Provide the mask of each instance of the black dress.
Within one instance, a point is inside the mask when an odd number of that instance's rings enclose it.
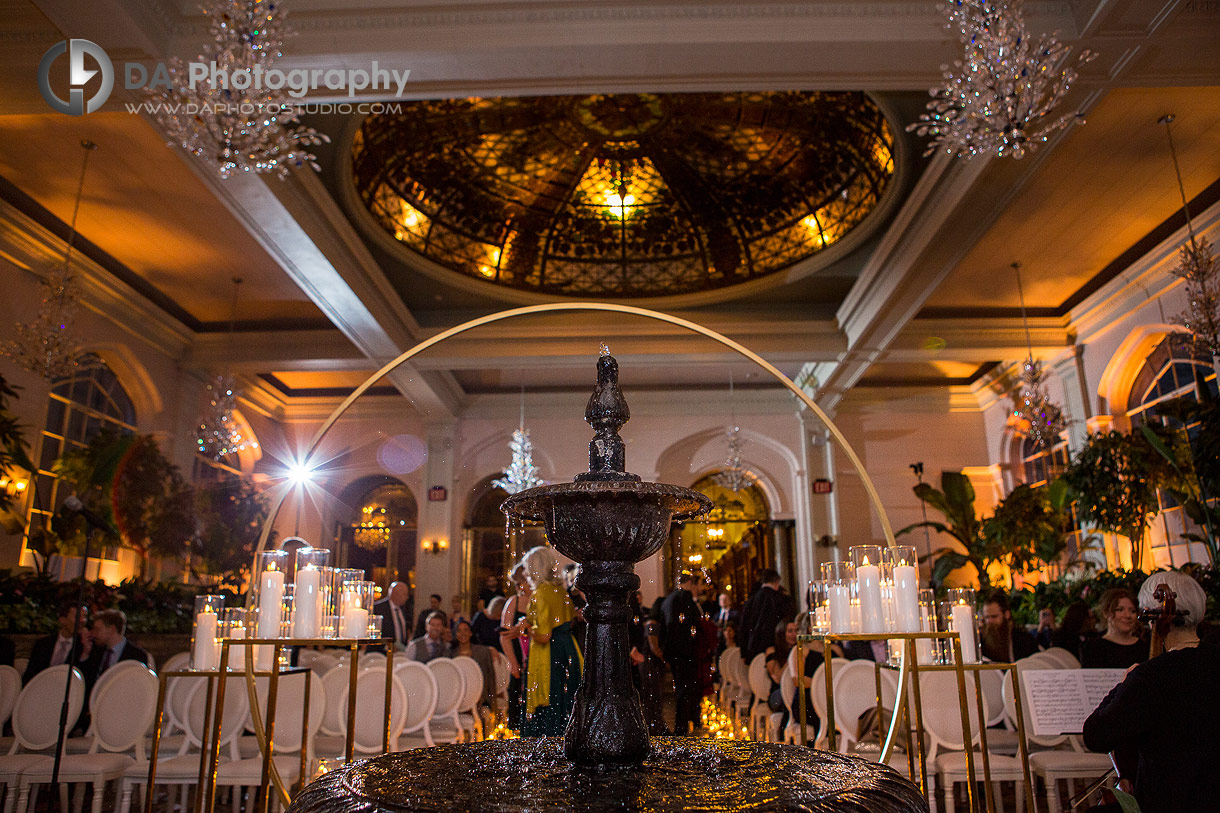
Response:
[[[1099,668],[1124,669],[1135,664],[1148,660],[1149,646],[1147,642],[1140,640],[1130,645],[1116,644],[1102,637],[1085,640],[1081,646],[1080,660],[1082,668]]]
[[[1220,685],[1220,647],[1204,644],[1196,648],[1168,652],[1136,667],[1102,702],[1084,724],[1083,737],[1089,750],[1105,753],[1124,746],[1138,751],[1139,765],[1134,792],[1143,813],[1199,813],[1218,810],[1215,786],[1215,767],[1220,761],[1220,697],[1215,688]]]

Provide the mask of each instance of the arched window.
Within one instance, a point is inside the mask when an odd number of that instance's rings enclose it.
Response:
[[[418,514],[417,501],[409,487],[392,478],[378,477],[352,484],[360,489],[355,503],[358,507],[352,520],[340,529],[339,563],[343,567],[363,569],[368,577],[384,589],[392,581],[404,581],[414,587]]]
[[[505,515],[500,511],[500,505],[509,495],[502,489],[491,484],[501,474],[487,476],[472,490],[466,522],[463,555],[463,588],[467,594],[473,596],[477,594],[487,576],[494,575],[503,578],[523,552],[535,546],[546,544],[545,532],[539,523],[520,523],[511,528],[507,528]]]
[[[136,432],[136,416],[133,403],[116,376],[101,358],[93,354],[86,354],[79,359],[77,368],[71,375],[54,382],[49,397],[45,425],[37,441],[35,456],[38,469],[30,502],[28,527],[37,528],[47,521],[67,496],[59,487],[59,480],[53,470],[55,462],[66,452],[87,446],[92,439],[106,428],[125,435]],[[103,558],[113,558],[117,555],[114,548],[106,548]]]
[[[769,503],[762,489],[756,482],[737,492],[716,485],[714,472],[701,478],[690,487],[713,500],[713,508],[703,517],[685,522],[666,544],[664,564],[665,592],[673,586],[679,569],[705,573],[719,591],[727,589],[738,605],[745,600],[747,591],[764,568],[776,566]]]
[[[1203,345],[1193,346],[1187,334],[1170,334],[1155,347],[1145,360],[1135,378],[1128,397],[1126,414],[1135,428],[1154,416],[1173,427],[1182,428],[1180,421],[1163,408],[1168,402],[1178,400],[1199,401],[1203,392],[1209,392],[1212,398],[1218,397],[1216,373],[1210,363],[1210,354]],[[1150,536],[1150,547],[1156,565],[1181,565],[1188,561],[1206,561],[1202,546],[1194,551],[1181,534],[1188,533],[1200,534],[1201,530],[1185,513],[1180,505],[1168,491],[1159,491],[1160,512],[1154,522]],[[1198,423],[1184,426],[1189,435],[1198,430]]]
[[[1061,439],[1052,446],[1038,446],[1031,438],[1025,437],[1022,442],[1022,459],[1025,484],[1034,487],[1045,485],[1062,474],[1069,462],[1069,450],[1067,440]]]

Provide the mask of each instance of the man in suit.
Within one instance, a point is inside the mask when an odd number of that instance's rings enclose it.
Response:
[[[446,620],[444,614],[439,611],[433,611],[426,617],[426,634],[413,640],[407,645],[406,654],[409,659],[420,662],[426,663],[435,658],[448,655],[449,647],[444,638],[446,630]]]
[[[424,636],[426,632],[426,623],[429,616],[438,611],[447,624],[447,619],[444,613],[441,609],[442,597],[438,594],[432,594],[430,597],[430,606],[420,611],[416,623],[413,636],[415,638],[419,638]]]
[[[740,612],[732,608],[731,599],[727,593],[720,593],[718,597],[718,606],[712,615],[713,619],[722,633],[724,628],[731,622],[740,622]]]
[[[87,609],[68,602],[61,606],[58,616],[58,629],[57,633],[40,638],[34,642],[28,664],[23,677],[23,685],[29,682],[35,675],[49,667],[70,662],[81,668],[89,655],[87,620]],[[80,612],[80,636],[74,639],[74,633],[77,629],[77,617]]]
[[[382,636],[393,640],[397,646],[406,646],[412,638],[411,618],[413,614],[410,599],[410,588],[404,583],[396,581],[390,584],[386,597],[374,604],[373,611],[383,617],[382,628]]]
[[[792,598],[780,589],[780,575],[774,568],[766,568],[761,575],[761,585],[746,603],[742,611],[742,620],[739,641],[742,656],[748,665],[756,655],[764,652],[774,641],[776,627],[780,622],[792,619],[795,614]]]
[[[673,675],[676,695],[675,733],[680,736],[689,735],[691,727],[699,728],[699,694],[697,668],[697,649],[699,622],[703,615],[694,598],[696,579],[692,574],[684,572],[679,575],[678,586],[662,602],[662,620],[663,624],[662,643],[663,653]]]
[[[109,668],[120,661],[134,660],[146,666],[150,664],[149,652],[129,641],[125,636],[127,621],[124,613],[116,608],[99,612],[93,620],[92,627],[93,647],[85,668],[86,687],[91,691],[98,678]]]

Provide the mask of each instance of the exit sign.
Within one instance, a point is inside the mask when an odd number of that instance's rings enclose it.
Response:
[[[430,488],[428,492],[428,501],[447,501],[447,489],[443,486],[438,485]]]
[[[821,478],[813,480],[813,494],[830,494],[833,489],[833,483],[828,479]]]

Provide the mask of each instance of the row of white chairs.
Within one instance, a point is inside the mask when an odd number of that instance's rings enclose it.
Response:
[[[100,812],[106,782],[121,780],[119,810],[127,813],[134,788],[145,784],[148,772],[147,742],[155,714],[157,680],[154,672],[135,662],[121,662],[104,674],[94,689],[93,713],[86,754],[70,753],[83,747],[70,740],[61,773],[61,795],[67,796],[67,783],[92,783],[94,813]],[[475,660],[461,657],[436,659],[427,665],[396,657],[391,681],[390,750],[483,737],[483,673]],[[47,709],[58,710],[68,666],[47,669],[22,690],[19,673],[11,667],[0,667],[0,726],[12,715],[15,737],[9,755],[0,758],[0,781],[6,789],[4,813],[24,812],[37,785],[49,781],[58,716]],[[274,758],[280,775],[292,783],[298,778],[303,735],[308,756],[339,756],[345,749],[349,673],[339,659],[313,664],[308,731],[302,733],[305,681],[297,675],[282,676],[278,692]],[[189,786],[198,782],[200,745],[205,739],[208,679],[201,677],[175,677],[168,679],[156,784]],[[244,678],[236,675],[227,679],[217,786],[256,786],[260,782],[262,762],[256,741],[248,736],[250,713]],[[382,753],[384,731],[385,657],[364,657],[358,665],[354,745],[359,754]],[[84,682],[74,669],[69,727],[78,720],[84,698]],[[255,686],[262,710],[266,707],[267,678],[258,678]],[[165,663],[167,671],[187,665],[176,656]],[[105,759],[90,756],[100,750],[106,753]],[[507,687],[507,663],[502,684]]]

